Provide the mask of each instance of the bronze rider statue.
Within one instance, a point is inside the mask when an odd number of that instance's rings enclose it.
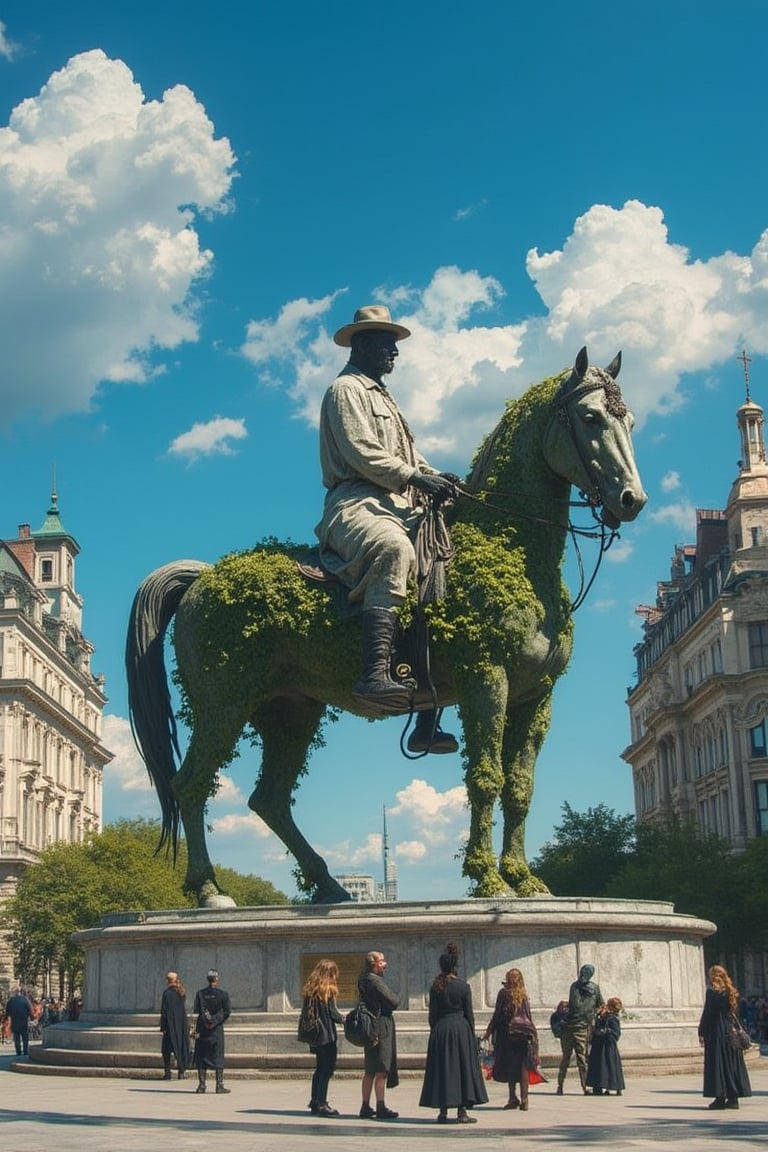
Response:
[[[404,601],[408,581],[416,576],[415,540],[424,496],[442,499],[453,493],[457,477],[434,470],[417,451],[409,427],[383,380],[392,372],[398,353],[397,343],[411,335],[409,329],[392,322],[389,309],[382,305],[370,305],[356,310],[354,321],[335,332],[334,343],[351,351],[349,361],[325,394],[320,415],[320,454],[323,484],[327,490],[322,518],[316,529],[323,566],[349,589],[349,602],[363,604],[363,674],[353,687],[353,695],[391,715],[409,710],[408,688],[391,677],[390,658],[398,624],[397,610]],[[434,710],[421,711],[407,745],[410,751],[453,752],[458,746],[455,737],[437,727]]]

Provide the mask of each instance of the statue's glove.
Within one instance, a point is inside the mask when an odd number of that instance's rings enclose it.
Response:
[[[439,501],[448,498],[454,494],[455,482],[443,474],[431,474],[416,472],[410,481],[410,486]]]
[[[451,472],[444,472],[440,474],[443,478],[447,480],[454,486],[459,486],[462,482],[461,477]]]

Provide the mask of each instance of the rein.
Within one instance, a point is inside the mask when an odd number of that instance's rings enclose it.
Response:
[[[596,528],[577,527],[570,518],[566,524],[549,519],[535,516],[518,510],[515,515],[532,523],[557,527],[570,536],[576,556],[579,574],[579,592],[569,606],[569,611],[572,615],[584,602],[592,587],[600,569],[603,557],[613,543],[620,535],[618,529],[609,528],[599,514],[599,504],[582,492],[583,500],[569,502],[570,508],[589,508],[597,524]],[[600,546],[592,573],[587,580],[578,538],[600,540]],[[478,495],[457,486],[457,494],[510,518],[509,510],[484,499],[482,494]],[[499,491],[497,495],[514,497],[523,495],[519,492],[509,492]]]

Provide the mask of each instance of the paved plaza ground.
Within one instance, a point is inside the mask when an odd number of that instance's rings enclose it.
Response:
[[[372,1142],[377,1152],[425,1152],[439,1139],[441,1152],[462,1146],[476,1152],[507,1147],[512,1138],[518,1150],[638,1150],[660,1146],[691,1152],[741,1152],[768,1147],[768,1056],[750,1069],[754,1095],[733,1112],[708,1112],[701,1094],[701,1076],[689,1075],[631,1079],[622,1098],[582,1096],[575,1075],[569,1076],[564,1097],[556,1097],[554,1082],[532,1088],[529,1112],[501,1110],[507,1094],[503,1085],[489,1084],[490,1104],[476,1110],[477,1125],[436,1125],[434,1112],[418,1108],[420,1079],[406,1079],[388,1095],[388,1104],[401,1114],[396,1122],[359,1121],[359,1081],[346,1078],[332,1081],[331,1102],[343,1114],[337,1119],[314,1119],[307,1110],[309,1080],[296,1079],[229,1079],[230,1095],[195,1095],[195,1076],[182,1081],[27,1074],[9,1070],[12,1058],[7,1048],[0,1055],[0,1130],[6,1152],[124,1152],[167,1147],[170,1152],[205,1152],[214,1147],[225,1152],[301,1152],[323,1146],[337,1152],[353,1152]]]

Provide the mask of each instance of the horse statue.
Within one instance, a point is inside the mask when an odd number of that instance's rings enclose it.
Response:
[[[621,523],[634,520],[647,502],[635,464],[631,435],[633,420],[616,382],[621,353],[604,370],[591,365],[583,348],[572,369],[534,385],[518,400],[509,402],[499,423],[481,445],[451,513],[450,532],[454,556],[447,573],[446,597],[427,606],[431,641],[431,687],[416,690],[415,709],[457,704],[463,728],[463,752],[470,824],[462,865],[473,896],[528,896],[548,891],[531,872],[525,857],[524,830],[532,794],[536,758],[549,727],[553,686],[567,666],[572,646],[572,605],[561,573],[569,524],[571,486],[594,513],[594,532],[605,549]],[[226,556],[213,565],[181,560],[158,569],[142,582],[133,601],[126,651],[130,714],[136,741],[158,794],[162,813],[161,843],[175,849],[181,821],[189,855],[185,886],[204,905],[231,903],[218,889],[205,838],[205,810],[246,726],[262,745],[261,770],[248,804],[296,857],[300,881],[315,902],[333,903],[351,899],[294,823],[291,799],[329,709],[366,714],[350,692],[360,668],[360,620],[339,614],[326,587],[309,582],[299,570],[295,548],[269,540],[251,551]],[[182,691],[181,715],[191,729],[188,747],[182,761],[164,663],[164,635],[174,616],[175,677]],[[504,815],[501,851],[497,862],[491,838],[496,802]]]

